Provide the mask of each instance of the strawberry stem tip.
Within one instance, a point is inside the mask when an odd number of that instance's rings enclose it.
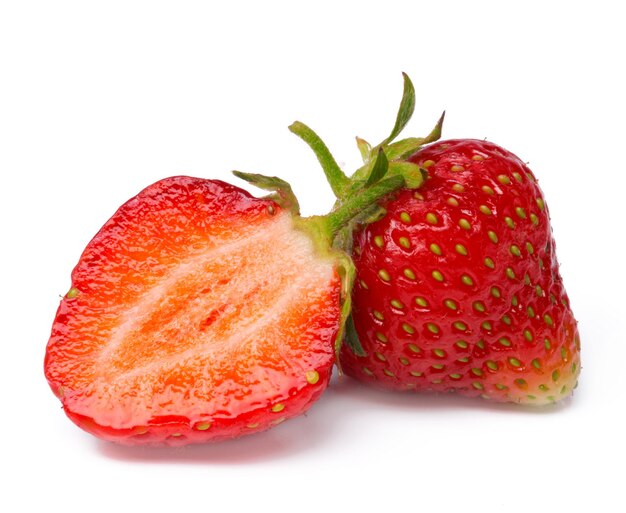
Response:
[[[306,142],[313,151],[321,165],[332,190],[336,197],[342,197],[351,182],[341,169],[326,145],[322,140],[315,132],[302,122],[297,121],[289,126],[289,130]]]

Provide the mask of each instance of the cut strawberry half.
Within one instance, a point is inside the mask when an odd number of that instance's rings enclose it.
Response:
[[[53,325],[45,359],[45,375],[69,417],[82,428],[102,438],[128,444],[183,444],[231,438],[266,429],[306,410],[327,387],[350,306],[354,270],[348,254],[330,247],[336,236],[362,208],[372,204],[391,190],[380,186],[357,196],[347,208],[338,208],[326,216],[300,217],[297,201],[287,183],[277,178],[234,172],[239,177],[274,193],[261,200],[225,182],[174,176],[151,185],[120,208],[89,243],[72,274],[72,287],[62,300]]]
[[[340,328],[340,281],[333,259],[320,254],[305,231],[294,228],[293,215],[271,200],[252,198],[247,192],[222,182],[176,176],[156,183],[122,206],[87,246],[72,274],[72,288],[62,301],[53,326],[45,361],[45,372],[52,389],[62,401],[65,411],[78,425],[103,438],[130,443],[159,443],[178,444],[231,437],[267,428],[306,409],[327,386],[334,358],[334,341]]]

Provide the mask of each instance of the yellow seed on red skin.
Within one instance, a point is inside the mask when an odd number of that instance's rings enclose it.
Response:
[[[398,240],[400,245],[406,249],[408,249],[411,247],[411,243],[409,239],[406,237],[400,237]]]
[[[456,244],[455,247],[455,251],[459,254],[465,256],[469,255],[468,254],[467,248],[464,245],[460,244]]]
[[[453,172],[461,172],[465,170],[465,169],[463,166],[459,165],[454,165],[449,169]]]
[[[426,219],[427,223],[433,225],[437,225],[438,223],[438,219],[437,215],[431,212],[429,212],[428,214],[427,212]]]
[[[468,275],[464,274],[466,275],[462,275],[461,279],[462,283],[468,286],[472,286],[474,283],[473,279]]]
[[[201,422],[195,426],[196,429],[202,431],[209,429],[210,425],[211,427],[211,422]]]
[[[417,345],[413,344],[409,344],[406,346],[412,353],[417,354],[421,353],[422,351]]]
[[[411,269],[407,268],[405,269],[404,269],[403,273],[405,277],[411,280],[415,280],[416,279],[416,275],[415,274]]]
[[[501,337],[498,341],[502,346],[507,347],[511,347],[511,342],[508,338],[504,337]]]
[[[436,324],[432,323],[427,323],[426,326],[428,330],[429,331],[434,334],[438,334],[440,331],[439,327]]]
[[[459,206],[459,203],[457,199],[452,197],[450,197],[446,200],[449,205],[455,207]]]
[[[273,405],[271,409],[272,412],[277,413],[282,411],[285,407],[285,405],[281,403],[276,403],[278,404]]]
[[[398,309],[402,309],[404,308],[404,304],[399,300],[394,298],[394,299],[391,300],[390,303],[393,307]]]
[[[453,323],[453,327],[457,330],[462,331],[466,331],[467,329],[467,325],[461,321],[456,321]]]
[[[483,313],[486,311],[486,307],[484,303],[481,301],[474,301],[472,307],[473,305],[473,309],[481,313]]]
[[[389,273],[384,269],[380,269],[378,272],[379,277],[383,280],[383,281],[388,282],[391,280],[391,277]]]
[[[517,368],[521,367],[522,365],[520,361],[517,358],[511,357],[508,360],[509,364],[514,367]]]
[[[409,334],[413,334],[415,333],[415,329],[411,325],[407,323],[403,323],[402,325],[402,329],[407,333]]]
[[[306,380],[309,384],[314,385],[318,383],[320,378],[319,373],[315,370],[311,370],[306,372],[305,377],[306,375]]]
[[[448,308],[454,311],[455,311],[458,309],[458,305],[454,300],[450,299],[446,299],[445,301],[444,299],[444,305]]]
[[[426,169],[434,165],[435,163],[435,161],[429,159],[429,160],[424,161],[421,165],[421,167],[426,168]]]
[[[429,248],[432,253],[438,256],[440,256],[442,255],[442,251],[440,246],[438,244],[434,243],[433,243],[431,244],[430,244]]]

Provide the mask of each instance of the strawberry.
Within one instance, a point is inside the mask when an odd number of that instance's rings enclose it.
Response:
[[[257,199],[242,189],[220,181],[178,176],[156,182],[122,205],[85,248],[72,274],[72,286],[60,302],[46,351],[44,369],[50,387],[62,403],[65,413],[80,427],[101,438],[125,444],[176,445],[228,439],[264,430],[307,410],[327,388],[350,308],[354,269],[348,254],[331,246],[336,236],[355,216],[404,183],[400,177],[381,181],[324,216],[300,217],[298,203],[289,185],[278,178],[234,171],[235,175],[273,194]],[[347,180],[344,174],[329,172],[335,181]]]
[[[349,230],[341,232],[335,244],[352,250],[357,275],[353,291],[353,312],[346,329],[346,342],[340,350],[340,364],[345,373],[371,385],[398,390],[450,391],[502,401],[536,404],[552,403],[569,395],[575,386],[580,367],[580,345],[577,327],[558,269],[547,206],[533,172],[517,156],[490,142],[466,139],[437,142],[444,116],[427,138],[410,138],[393,142],[413,114],[415,102],[414,87],[405,74],[405,89],[393,130],[383,142],[372,148],[366,141],[356,138],[365,164],[346,181],[336,179],[333,162],[309,136],[309,142],[321,162],[341,206],[351,203],[351,196],[394,177],[402,177],[404,184],[378,204],[354,218]]]
[[[239,173],[240,177],[277,192],[272,198],[256,199],[244,190],[223,182],[186,177],[172,177],[153,184],[123,205],[110,219],[87,246],[73,272],[71,288],[59,305],[45,357],[45,376],[70,419],[85,430],[101,438],[127,444],[162,444],[175,445],[225,439],[260,431],[305,411],[327,387],[334,361],[334,345],[347,310],[340,291],[346,279],[341,256],[325,247],[322,238],[323,218],[303,219],[297,215],[297,204],[285,182]]]
[[[354,254],[357,278],[353,292],[353,320],[361,348],[344,345],[340,361],[345,372],[359,380],[392,389],[450,391],[502,401],[538,404],[556,401],[572,393],[580,368],[578,329],[558,269],[547,206],[534,174],[517,156],[490,142],[466,139],[435,142],[407,159],[427,171],[428,180],[418,191],[403,189],[381,203],[387,214],[381,219],[364,227],[355,235]]]

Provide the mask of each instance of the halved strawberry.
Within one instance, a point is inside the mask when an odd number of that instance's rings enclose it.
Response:
[[[102,438],[130,444],[163,443],[173,445],[223,439],[263,430],[306,410],[327,387],[334,359],[334,344],[341,324],[341,283],[336,258],[316,245],[313,238],[291,212],[272,199],[258,199],[227,183],[188,177],[172,177],[153,184],[123,205],[87,246],[72,274],[71,288],[59,306],[45,358],[45,375],[68,415],[77,425]]]

